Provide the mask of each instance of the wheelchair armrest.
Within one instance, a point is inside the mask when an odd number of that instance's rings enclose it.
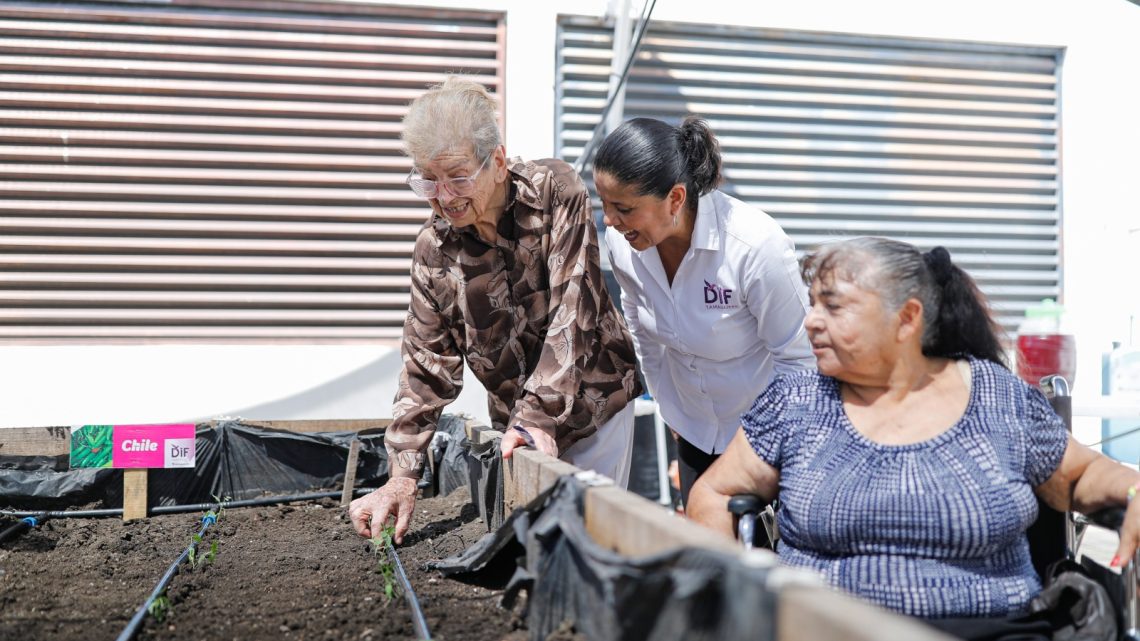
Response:
[[[760,496],[749,494],[738,494],[732,496],[728,503],[728,509],[733,515],[740,516],[748,514],[757,514],[768,504]]]
[[[1126,509],[1118,507],[1116,508],[1108,508],[1085,516],[1088,521],[1097,525],[1117,532],[1123,524]]]

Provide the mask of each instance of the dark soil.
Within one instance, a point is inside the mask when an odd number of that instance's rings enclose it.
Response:
[[[147,640],[214,641],[237,639],[327,640],[414,639],[409,607],[400,594],[389,601],[371,543],[355,534],[342,507],[330,500],[316,503],[225,510],[219,524],[208,530],[202,549],[218,541],[217,557],[194,568],[184,565],[167,590],[171,606],[162,623],[148,617],[138,638]],[[119,520],[57,520],[4,545],[0,552],[0,640],[114,639],[200,527],[198,514],[158,516],[125,525]],[[521,641],[527,638],[518,615],[498,607],[501,593],[444,578],[437,572],[423,570],[423,563],[456,554],[487,532],[463,489],[450,496],[418,501],[413,531],[397,549],[424,611],[433,640]]]
[[[0,551],[0,639],[56,640],[91,639],[114,639],[144,601],[166,569],[189,543],[197,529],[194,515],[166,515],[124,524],[120,520],[64,519],[47,521],[40,527],[4,544]]]

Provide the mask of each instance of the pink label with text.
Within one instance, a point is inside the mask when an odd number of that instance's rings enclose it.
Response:
[[[195,462],[195,424],[163,424],[161,425],[114,425],[113,442],[113,468],[154,468],[193,467]]]

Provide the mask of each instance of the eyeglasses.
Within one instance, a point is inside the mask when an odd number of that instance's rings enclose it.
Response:
[[[430,199],[438,197],[440,190],[444,188],[455,197],[469,197],[475,190],[476,178],[485,166],[492,156],[488,155],[477,170],[470,177],[459,177],[442,181],[427,180],[420,176],[414,167],[405,182],[419,198]]]

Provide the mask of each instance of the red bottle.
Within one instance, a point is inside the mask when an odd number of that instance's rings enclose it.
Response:
[[[1031,385],[1039,385],[1040,379],[1048,375],[1057,374],[1064,376],[1071,386],[1074,382],[1076,367],[1075,337],[1063,330],[1062,321],[1064,310],[1051,299],[1044,299],[1040,305],[1028,308],[1025,317],[1018,330],[1017,347],[1017,371],[1020,377]]]

